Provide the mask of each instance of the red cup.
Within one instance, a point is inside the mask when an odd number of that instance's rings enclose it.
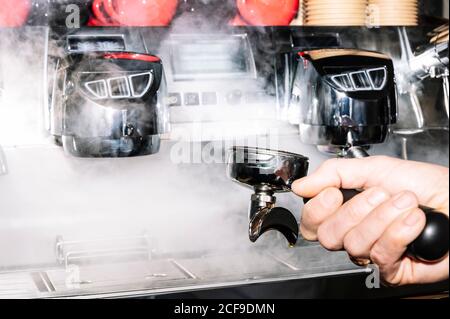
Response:
[[[31,7],[31,0],[0,0],[0,27],[18,27],[24,25],[27,20]]]
[[[106,11],[104,4],[111,1],[112,0],[94,0],[92,4],[92,12],[94,17],[91,17],[91,18],[88,23],[89,26],[119,26],[121,25],[117,22],[113,21]]]
[[[263,26],[288,26],[297,15],[299,7],[299,0],[237,0],[237,6],[243,19],[252,25]]]
[[[125,26],[165,26],[169,25],[175,15],[178,3],[178,0],[103,0],[103,7],[105,11],[113,21]]]

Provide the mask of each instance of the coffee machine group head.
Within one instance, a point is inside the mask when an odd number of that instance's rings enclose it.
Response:
[[[127,52],[100,52],[71,52],[58,60],[51,102],[51,132],[69,154],[80,157],[126,157],[153,154],[159,152],[161,134],[167,131],[169,121],[165,104],[166,90],[162,62],[157,56]]]
[[[253,243],[263,234],[270,230],[276,230],[283,234],[291,246],[296,244],[299,234],[299,229],[297,221],[290,211],[281,207],[275,207],[276,199],[274,193],[291,192],[291,186],[294,181],[306,176],[308,171],[309,162],[308,158],[297,154],[279,151],[258,148],[244,147],[233,147],[228,154],[227,170],[227,174],[230,179],[240,184],[253,189],[254,193],[251,197],[249,212],[249,238]]]
[[[397,115],[397,102],[393,63],[390,58],[380,53],[353,49],[319,49],[298,52],[298,62],[292,89],[292,103],[300,110],[300,131],[301,139],[304,143],[318,145],[320,149],[346,156],[348,152],[362,152],[371,145],[382,143],[386,140],[390,125],[396,123]]]

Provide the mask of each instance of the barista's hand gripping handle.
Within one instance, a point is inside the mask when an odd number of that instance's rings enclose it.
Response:
[[[436,262],[444,258],[449,253],[449,218],[444,214],[428,207],[420,206],[426,215],[426,225],[422,232],[408,247],[406,253],[409,256],[415,259],[425,262]],[[345,157],[350,158],[362,158],[370,156],[362,147],[350,147],[346,152]],[[344,202],[348,201],[360,193],[360,191],[354,190],[341,190],[344,196]]]
[[[421,206],[420,208],[426,213],[426,225],[424,229],[417,239],[416,239],[407,247],[407,255],[418,260],[425,262],[437,262],[446,256],[449,251],[449,219],[446,215],[431,208]],[[354,190],[342,190],[344,197],[344,202],[348,201],[360,193],[360,191]]]

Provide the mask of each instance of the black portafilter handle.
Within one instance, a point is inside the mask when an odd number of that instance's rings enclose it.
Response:
[[[426,215],[426,223],[425,227],[421,233],[407,248],[406,254],[410,257],[423,262],[434,263],[443,259],[449,253],[449,219],[447,215],[428,207],[420,206],[420,208]],[[355,190],[341,190],[344,197],[344,202],[347,202],[357,195],[361,193],[361,191]]]

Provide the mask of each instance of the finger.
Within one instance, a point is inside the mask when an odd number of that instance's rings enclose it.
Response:
[[[390,194],[382,188],[374,187],[357,195],[338,209],[336,213],[324,222],[318,229],[318,238],[321,244],[326,248],[330,250],[341,250],[344,246],[344,239],[347,233],[355,227],[368,215],[377,207],[390,198]]]
[[[342,204],[343,198],[341,191],[336,188],[327,188],[317,196],[309,201],[304,207],[302,214],[300,225],[300,231],[303,237],[307,240],[313,241],[317,240],[317,229],[328,217],[335,213]]]
[[[382,277],[388,282],[394,285],[409,283],[414,281],[414,262],[408,258],[403,258],[408,245],[416,239],[420,234],[425,226],[426,220],[425,214],[418,207],[403,214],[391,224],[374,245],[371,251],[370,256],[371,260],[379,266]]]
[[[406,213],[419,206],[417,197],[414,193],[408,192],[401,192],[373,210],[367,217],[362,220],[360,224],[355,227],[346,234],[344,240],[344,248],[352,257],[368,258],[371,250],[376,241],[382,236],[385,231],[397,218]]]
[[[399,269],[403,270],[403,273],[395,276],[391,276],[391,278],[385,279],[383,280],[391,285],[398,286],[396,285],[419,284],[425,284],[434,283],[446,280],[448,280],[449,262],[449,257],[447,256],[444,260],[436,264],[432,264],[421,262],[414,261],[408,258],[403,258],[398,268]]]
[[[325,162],[320,166],[318,170],[308,176],[301,179],[293,183],[292,190],[300,196],[310,198],[315,196],[324,189],[328,187],[332,187],[348,189],[357,189],[366,188],[377,185],[382,185],[387,171],[386,167],[391,167],[397,165],[399,160],[386,157],[373,157],[361,159],[332,159]]]
[[[448,192],[442,192],[442,195],[436,196],[435,189],[448,189],[448,176],[449,172],[448,168],[430,164],[403,160],[382,156],[374,156],[369,158],[359,159],[334,159],[324,162],[317,171],[293,183],[293,191],[301,197],[311,198],[315,196],[327,187],[332,187],[348,189],[365,189],[376,186],[382,187],[392,194],[407,190],[415,192],[419,198],[421,204],[444,210],[448,208]],[[409,178],[404,178],[404,176],[409,176]],[[414,181],[422,181],[419,183]]]

